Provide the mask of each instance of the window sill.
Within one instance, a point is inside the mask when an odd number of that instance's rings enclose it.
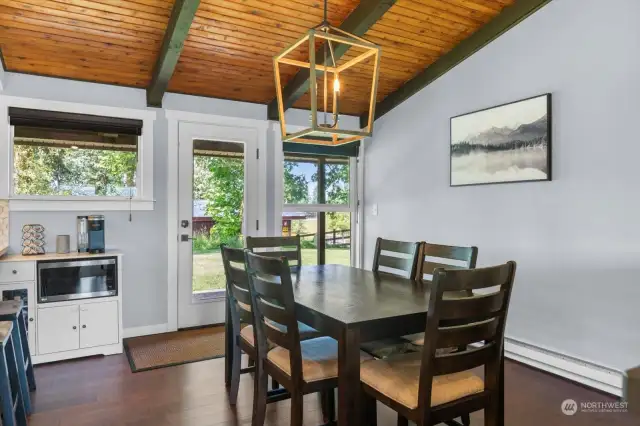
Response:
[[[55,197],[47,198],[39,197],[35,198],[25,197],[14,197],[9,199],[9,207],[10,211],[113,211],[150,211],[154,210],[154,200],[130,200],[127,198],[111,197],[99,197],[88,199],[82,199],[63,197]]]

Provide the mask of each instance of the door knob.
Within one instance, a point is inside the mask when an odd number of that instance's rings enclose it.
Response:
[[[14,275],[18,273],[17,270],[12,270],[12,274],[14,274]]]
[[[82,325],[82,328],[85,329],[86,329],[86,325]]]
[[[73,326],[73,330],[76,330],[78,328],[75,326]]]
[[[187,242],[191,240],[193,240],[194,239],[187,234],[181,234],[180,242]]]
[[[29,321],[32,322],[35,320],[33,318],[29,318]]]

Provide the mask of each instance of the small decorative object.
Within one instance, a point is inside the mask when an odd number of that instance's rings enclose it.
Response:
[[[38,224],[28,224],[23,226],[22,230],[23,234],[22,239],[22,255],[36,255],[45,253],[44,246],[45,246],[44,235],[45,230],[43,226]]]
[[[70,252],[70,235],[58,235],[56,238],[56,252],[60,254],[65,254]]]
[[[539,181],[551,181],[551,94],[543,95],[451,118],[450,185],[457,186],[514,182]]]
[[[376,98],[380,68],[381,50],[379,46],[365,39],[330,25],[327,18],[327,0],[324,0],[324,19],[321,24],[309,30],[298,40],[274,57],[274,71],[276,87],[276,94],[282,141],[327,145],[340,145],[361,140],[373,134]],[[310,124],[308,128],[294,133],[288,133],[285,114],[286,107],[283,92],[283,83],[295,68],[299,70],[307,69],[309,78],[308,91],[310,102]],[[340,103],[350,89],[352,98],[364,97],[368,105],[367,120],[361,129],[348,129],[344,127],[340,115]],[[355,80],[367,86],[367,92],[352,94],[356,84]],[[341,57],[348,49],[349,53],[348,58]]]

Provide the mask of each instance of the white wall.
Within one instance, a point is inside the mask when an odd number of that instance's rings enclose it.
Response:
[[[150,109],[158,111],[154,127],[154,187],[155,209],[151,211],[133,211],[133,221],[129,222],[129,213],[124,211],[96,212],[12,212],[10,217],[11,229],[10,250],[18,253],[21,245],[21,227],[27,223],[40,223],[46,228],[48,251],[55,251],[55,236],[61,234],[75,235],[76,216],[91,213],[104,213],[106,220],[106,239],[107,247],[124,251],[124,263],[123,322],[125,328],[143,327],[167,323],[167,265],[169,261],[167,253],[167,184],[166,180],[168,141],[168,125],[163,109]],[[12,73],[7,72],[4,76],[4,89],[0,95],[14,96],[147,110],[145,90]],[[231,101],[169,93],[164,96],[163,107],[167,109],[263,120],[267,117],[266,105]],[[267,163],[267,183],[263,186],[267,189],[268,209],[267,230],[273,232],[275,200],[269,190],[274,188],[273,160],[276,147],[273,132],[269,130],[267,136],[269,145],[265,156]],[[304,125],[308,120],[308,111],[291,110],[286,114],[291,124]],[[346,121],[351,124],[358,122],[356,117],[348,117]]]
[[[640,145],[637,128],[640,106],[640,57],[638,53],[640,2],[636,0],[555,0],[376,122],[374,139],[366,145],[365,190],[365,257],[370,265],[375,237],[479,246],[479,265],[491,265],[511,259],[519,262],[506,335],[611,368],[622,369],[637,365],[640,359],[640,202],[638,195]],[[553,182],[450,188],[449,183],[449,120],[452,116],[548,92],[553,93]],[[379,204],[379,216],[371,215],[372,204]]]

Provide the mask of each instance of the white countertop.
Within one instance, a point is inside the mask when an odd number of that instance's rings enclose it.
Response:
[[[5,262],[25,262],[47,260],[52,260],[81,259],[110,256],[121,256],[123,252],[115,250],[107,250],[106,253],[94,254],[73,252],[64,254],[54,253],[46,253],[42,255],[32,255],[10,254],[0,258],[0,263]]]

